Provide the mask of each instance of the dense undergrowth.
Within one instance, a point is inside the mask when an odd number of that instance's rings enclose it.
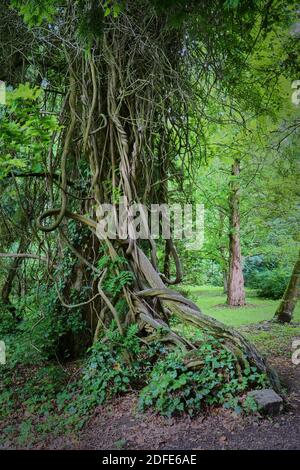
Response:
[[[248,412],[257,410],[254,403],[245,398],[245,391],[264,386],[267,378],[250,367],[242,371],[237,367],[234,357],[225,349],[221,343],[208,336],[198,333],[198,350],[188,357],[180,349],[169,350],[164,344],[157,342],[150,345],[144,344],[138,336],[136,326],[129,327],[123,337],[117,332],[114,323],[106,334],[106,340],[99,339],[81,360],[62,364],[57,360],[49,361],[45,353],[32,344],[30,334],[34,325],[34,320],[26,325],[24,321],[18,325],[14,325],[8,315],[2,313],[1,334],[7,345],[7,365],[0,368],[2,376],[0,394],[1,436],[1,445],[13,444],[21,447],[45,440],[50,433],[52,437],[68,432],[76,432],[82,428],[97,406],[101,405],[113,398],[133,390],[139,391],[139,411],[150,408],[161,414],[169,416],[186,412],[193,416],[213,406],[231,407],[238,412]],[[188,337],[190,333],[177,321],[173,327],[179,329]],[[41,329],[34,332],[37,343],[42,342],[36,336],[45,331]],[[200,360],[201,369],[193,369],[193,361],[199,365]]]
[[[66,432],[76,432],[82,428],[98,406],[108,402],[112,398],[134,390],[139,394],[139,411],[150,409],[164,415],[187,413],[194,415],[204,412],[215,406],[231,407],[238,413],[256,411],[255,404],[246,398],[246,390],[265,386],[265,378],[254,369],[245,369],[241,375],[231,354],[218,342],[191,326],[172,320],[172,329],[182,334],[188,339],[195,338],[199,348],[192,359],[203,364],[198,370],[188,367],[186,357],[181,350],[168,350],[165,345],[158,342],[146,346],[137,335],[136,325],[129,328],[123,338],[112,326],[105,341],[99,339],[81,359],[61,364],[55,357],[49,360],[49,348],[63,331],[56,323],[49,324],[47,316],[37,323],[38,317],[27,309],[25,319],[17,325],[12,319],[10,313],[1,309],[0,337],[5,340],[7,351],[7,364],[1,367],[0,401],[1,429],[1,445],[29,446],[36,442],[42,442],[51,434],[52,438]],[[205,311],[227,323],[239,325],[245,316],[255,321],[269,318],[269,309],[274,311],[274,301],[268,301],[269,305],[249,294],[251,304],[247,307],[237,310],[219,307],[220,302],[224,300],[220,289],[204,287],[198,292],[196,288],[190,290],[189,295],[198,296],[198,301],[205,305]],[[267,355],[290,355],[292,340],[300,335],[300,328],[296,325],[278,325],[268,322],[240,326],[242,332]],[[73,321],[76,331],[81,328],[74,316]],[[37,308],[32,300],[31,306],[34,312]]]

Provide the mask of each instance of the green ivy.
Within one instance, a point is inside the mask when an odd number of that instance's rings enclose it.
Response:
[[[209,343],[204,343],[194,354],[194,358],[202,362],[202,368],[194,370],[186,365],[186,354],[180,350],[169,353],[164,359],[158,361],[151,372],[148,385],[143,389],[140,395],[139,406],[141,410],[151,407],[161,414],[169,416],[187,411],[191,415],[197,414],[207,406],[231,404],[232,400],[248,389],[255,387],[263,387],[266,382],[266,377],[258,372],[254,367],[249,367],[240,372],[236,369],[236,360],[230,352],[224,349],[220,343],[213,340]]]

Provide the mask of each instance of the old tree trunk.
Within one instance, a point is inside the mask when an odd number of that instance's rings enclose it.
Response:
[[[169,347],[180,346],[187,354],[197,349],[197,343],[186,339],[171,328],[169,319],[173,316],[207,332],[219,340],[234,356],[237,369],[246,369],[251,365],[268,375],[274,387],[278,388],[277,376],[268,366],[255,347],[236,331],[202,313],[198,306],[167,286],[180,282],[181,272],[179,258],[172,240],[168,241],[164,276],[159,270],[156,243],[150,238],[142,243],[131,237],[111,239],[98,235],[103,218],[102,204],[114,203],[122,197],[126,198],[126,211],[130,215],[132,203],[148,204],[168,202],[166,182],[176,170],[176,156],[180,155],[179,145],[188,147],[188,139],[183,117],[193,102],[189,82],[179,81],[182,66],[181,57],[183,31],[175,32],[168,27],[166,15],[157,16],[152,9],[148,12],[136,7],[135,2],[131,2],[126,11],[116,19],[112,16],[106,17],[100,32],[93,40],[93,47],[83,46],[77,35],[76,19],[90,15],[89,22],[94,22],[94,10],[76,11],[77,3],[68,2],[69,8],[60,23],[60,37],[67,37],[63,48],[59,49],[60,63],[65,65],[61,78],[62,89],[66,89],[66,98],[61,107],[61,122],[65,125],[56,140],[55,153],[47,163],[56,162],[56,173],[60,172],[61,182],[55,189],[52,209],[47,205],[37,221],[37,228],[47,234],[62,233],[72,253],[79,258],[80,270],[72,267],[69,288],[79,292],[86,274],[90,278],[83,284],[90,288],[90,299],[63,306],[68,309],[86,307],[93,317],[90,323],[94,340],[105,337],[107,328],[113,320],[121,336],[132,323],[138,325],[138,333],[143,342],[147,344],[158,335]],[[230,203],[231,209],[230,251],[231,255],[228,294],[228,304],[243,305],[245,301],[239,235],[239,197],[238,178],[240,167],[238,160],[234,161]],[[96,250],[81,246],[85,241],[74,242],[71,238],[70,224],[62,221],[72,221],[99,236],[99,246]],[[177,271],[175,279],[168,279],[171,256]],[[67,286],[61,296],[71,302]],[[47,48],[50,39],[47,35],[45,43]],[[203,2],[203,15],[207,9]],[[74,341],[68,337],[67,342]]]

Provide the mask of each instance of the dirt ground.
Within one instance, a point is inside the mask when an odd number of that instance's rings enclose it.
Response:
[[[174,418],[165,418],[151,413],[141,414],[136,412],[137,396],[133,394],[112,401],[104,406],[97,408],[92,418],[80,434],[59,438],[45,442],[40,448],[55,449],[92,449],[111,450],[115,449],[146,450],[193,450],[216,449],[300,449],[300,366],[293,365],[290,359],[282,358],[275,358],[272,364],[277,370],[287,390],[285,401],[285,410],[281,415],[273,418],[262,418],[258,416],[243,417],[230,410],[220,409],[214,410],[205,416],[199,416],[192,419],[188,417]]]

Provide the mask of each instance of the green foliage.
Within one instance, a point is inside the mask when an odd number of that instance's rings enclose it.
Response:
[[[48,363],[32,368],[24,368],[25,363],[19,366],[10,362],[3,370],[3,390],[0,389],[0,416],[5,419],[17,410],[21,403],[24,410],[35,418],[29,431],[25,425],[26,419],[21,422],[22,429],[18,429],[18,435],[22,435],[20,445],[29,445],[33,440],[37,440],[48,433],[59,434],[68,430],[80,429],[89,417],[94,407],[105,402],[109,398],[126,392],[139,384],[150,370],[151,362],[157,353],[157,347],[147,348],[141,344],[137,334],[137,326],[133,325],[128,328],[124,336],[120,335],[113,322],[106,334],[106,340],[102,338],[90,348],[88,357],[78,370],[76,380],[61,366]],[[12,430],[5,428],[4,435],[8,438]]]
[[[94,0],[90,2],[86,2],[85,0],[79,0],[79,6],[81,13],[79,19],[78,30],[77,30],[80,40],[89,48],[90,48],[94,40],[100,37],[103,31],[104,11],[99,0]]]
[[[37,87],[32,87],[27,83],[19,85],[15,90],[7,91],[7,104],[2,115],[0,117],[0,131],[1,135],[0,150],[0,179],[8,174],[12,170],[16,172],[23,170],[38,171],[41,169],[42,157],[50,142],[53,133],[59,129],[59,125],[55,116],[41,113],[41,100],[42,90]]]
[[[60,390],[66,383],[66,374],[62,367],[51,364],[37,369],[37,370],[31,379],[25,383],[20,392],[20,399],[23,401],[28,401],[28,403],[36,403],[37,400],[41,402],[55,398],[57,394]]]
[[[17,372],[19,386],[16,390],[13,378],[15,371],[10,367],[5,367],[3,371],[3,382],[5,386],[4,390],[0,392],[0,402],[2,402],[1,413],[2,417],[6,416],[14,410],[21,403],[28,411],[33,412],[38,409],[41,412],[47,403],[51,408],[51,401],[55,399],[58,392],[66,386],[66,381],[67,377],[66,373],[61,366],[51,364],[45,365],[25,370],[18,369]]]
[[[55,290],[53,289],[49,291],[46,286],[41,286],[40,291],[44,291],[45,295],[41,306],[42,310],[42,315],[39,322],[34,328],[34,333],[35,346],[42,352],[43,356],[49,359],[53,358],[58,352],[60,338],[69,333],[79,337],[86,331],[86,323],[82,318],[82,312],[80,308],[68,309],[62,306]],[[69,303],[79,303],[85,300],[89,294],[84,287],[80,292],[73,290],[70,295]],[[66,350],[62,352],[66,360],[70,352]]]
[[[3,309],[0,312],[0,338],[5,338],[7,349],[7,363],[13,368],[20,364],[25,365],[39,364],[44,361],[56,358],[61,353],[60,339],[68,333],[71,333],[79,338],[78,345],[80,345],[80,340],[84,335],[87,328],[85,321],[82,318],[82,313],[80,308],[70,310],[63,307],[59,300],[55,289],[51,289],[46,285],[41,285],[36,289],[32,289],[31,293],[19,300],[14,302],[16,309],[16,313],[24,318],[22,322],[16,323],[9,312]],[[89,294],[83,288],[80,292],[76,291],[71,292],[70,302],[78,303],[86,299]],[[70,352],[66,350],[64,359],[67,359]]]
[[[226,0],[224,4],[224,7],[230,9],[234,9],[238,7],[240,3],[240,0]]]
[[[107,336],[108,341],[104,343],[100,340],[91,348],[89,358],[83,373],[81,396],[88,397],[89,406],[102,403],[110,397],[126,392],[139,377],[139,366],[137,360],[130,361],[128,354],[132,353],[135,357],[140,350],[140,346],[139,341],[136,335],[137,331],[136,325],[129,327],[123,338],[113,325]]]
[[[246,285],[251,288],[256,289],[258,297],[272,299],[276,300],[282,298],[291,274],[291,267],[289,271],[286,265],[279,264],[279,259],[274,255],[269,259],[263,256],[258,255],[247,258],[245,262],[244,271]]]
[[[32,426],[32,422],[29,418],[29,420],[23,421],[20,425],[19,427],[18,444],[22,446],[25,445],[30,445],[33,441]]]
[[[4,336],[8,335],[15,332],[16,324],[16,323],[11,314],[5,305],[2,305],[0,301],[0,338],[4,338]]]
[[[277,267],[276,259],[271,260],[265,259],[265,257],[261,255],[250,256],[245,258],[243,269],[245,283],[247,287],[254,288],[254,289],[258,287],[257,282],[257,274],[266,271],[271,270]]]
[[[222,405],[238,412],[252,413],[257,411],[254,403],[244,398],[244,393],[247,389],[265,386],[265,378],[253,368],[246,368],[240,375],[233,357],[220,343],[202,335],[197,338],[202,344],[192,358],[203,363],[199,370],[187,367],[187,356],[181,351],[176,350],[170,353],[159,343],[147,346],[142,343],[137,334],[137,325],[131,325],[122,337],[113,322],[109,329],[89,350],[87,359],[75,366],[76,373],[53,363],[44,363],[42,357],[34,367],[25,360],[23,364],[21,356],[25,354],[25,348],[17,354],[18,360],[3,369],[3,388],[0,392],[1,417],[5,420],[17,410],[22,402],[22,409],[30,419],[24,417],[17,427],[6,426],[3,431],[3,437],[8,440],[18,440],[18,445],[29,446],[34,442],[44,439],[50,432],[53,436],[82,428],[95,406],[103,403],[114,396],[123,394],[133,389],[141,389],[140,402],[141,409],[152,407],[158,412],[168,416],[186,411],[192,415],[204,411],[206,407]],[[15,342],[19,343],[19,337],[14,336]],[[192,328],[191,337],[196,336]],[[30,421],[30,426],[25,424]]]
[[[223,407],[226,409],[230,409],[234,410],[237,414],[241,414],[243,412],[247,415],[254,414],[258,412],[259,408],[255,400],[250,396],[246,396],[245,398],[243,397],[235,397],[231,398],[224,403]]]
[[[88,358],[85,363],[79,380],[73,383],[57,394],[56,402],[59,412],[63,413],[67,416],[73,416],[78,425],[82,425],[89,415],[90,411],[96,406],[117,395],[123,394],[135,387],[139,387],[141,383],[145,383],[145,377],[149,372],[151,364],[157,353],[160,346],[146,347],[142,345],[137,335],[137,325],[129,326],[123,337],[119,333],[113,321],[110,327],[106,334],[105,342],[102,337],[90,348]]]
[[[118,256],[112,260],[111,257],[106,254],[104,254],[100,259],[97,266],[99,270],[107,270],[102,286],[103,290],[108,294],[114,297],[121,292],[123,287],[132,284],[134,278],[132,272],[127,269],[128,263],[126,259],[122,256]]]
[[[44,352],[43,348],[45,346],[45,331],[43,328],[39,328],[39,323],[37,317],[33,316],[29,319],[17,323],[12,317],[11,313],[1,307],[0,314],[0,338],[4,340],[6,345],[6,352],[7,362],[6,369],[11,372],[20,364],[25,367],[31,365],[41,364],[44,358]],[[21,310],[17,308],[16,312],[19,314]],[[35,330],[35,324],[37,329]]]
[[[259,297],[266,298],[274,299],[274,300],[282,298],[283,295],[288,283],[291,273],[288,272],[287,269],[281,268],[276,269],[263,271],[256,274],[253,281],[253,287],[257,287],[257,294]]]
[[[174,173],[182,186],[172,197],[185,197],[186,186],[192,187],[193,200],[203,199],[208,209],[206,242],[200,253],[184,254],[189,280],[198,283],[208,282],[219,285],[228,265],[228,186],[231,181],[230,166],[233,156],[240,155],[243,162],[241,177],[241,230],[243,254],[259,253],[263,244],[264,251],[278,249],[285,253],[286,245],[281,242],[290,231],[290,220],[294,219],[297,228],[297,212],[292,209],[287,226],[278,238],[282,209],[278,209],[278,188],[283,188],[280,199],[290,205],[290,187],[295,194],[298,187],[292,179],[273,178],[274,154],[270,152],[270,141],[264,137],[278,126],[282,117],[275,107],[285,98],[280,85],[283,69],[293,62],[293,54],[285,55],[284,44],[273,44],[272,37],[263,42],[266,34],[276,22],[272,35],[280,36],[280,29],[285,12],[284,2],[225,0],[212,2],[209,9],[206,2],[179,0],[152,0],[140,2],[125,2],[117,0],[74,0],[72,7],[72,25],[60,19],[55,25],[49,24],[59,17],[64,19],[67,2],[55,0],[12,0],[11,5],[19,10],[26,24],[33,28],[43,25],[34,39],[46,36],[50,43],[49,50],[44,42],[30,53],[30,67],[24,66],[24,74],[31,79],[47,69],[54,79],[53,92],[65,90],[65,84],[60,78],[55,42],[51,45],[51,33],[68,31],[67,47],[71,42],[80,53],[81,47],[76,43],[78,35],[88,54],[101,37],[105,23],[110,25],[109,40],[118,40],[119,33],[114,31],[113,22],[118,27],[125,7],[130,27],[139,38],[139,18],[145,13],[148,18],[158,16],[157,27],[145,32],[146,41],[140,51],[152,45],[159,56],[158,37],[169,42],[170,58],[179,63],[178,90],[183,84],[183,94],[192,87],[200,102],[195,109],[204,119],[195,119],[188,102],[178,105],[170,92],[165,106],[172,111],[168,125],[168,134],[176,133],[178,154],[170,148],[167,155],[177,155],[166,169],[167,176]],[[4,307],[1,312],[0,338],[6,337],[8,365],[3,368],[4,389],[0,391],[0,411],[6,418],[18,408],[37,413],[39,423],[27,418],[19,426],[19,445],[31,442],[33,428],[42,433],[71,426],[81,427],[94,406],[114,396],[148,383],[141,393],[141,409],[152,406],[159,412],[169,415],[186,411],[192,415],[209,406],[219,405],[249,412],[257,411],[251,400],[242,401],[241,394],[249,388],[263,385],[265,378],[249,367],[240,372],[232,355],[217,342],[204,340],[203,333],[190,328],[191,338],[203,341],[195,356],[204,366],[198,370],[188,367],[184,353],[175,351],[156,363],[158,353],[165,353],[164,346],[145,347],[138,339],[136,326],[130,326],[122,337],[114,324],[91,349],[76,380],[59,366],[44,364],[48,359],[56,359],[61,338],[70,332],[80,338],[88,329],[80,309],[69,310],[62,306],[52,283],[31,287],[31,294],[12,301],[24,319],[18,326]],[[38,88],[25,84],[7,93],[7,106],[0,109],[0,180],[11,172],[38,171],[59,163],[60,153],[55,144],[53,162],[47,161],[48,149],[53,133],[60,129],[56,117],[43,111],[44,93]],[[124,257],[113,260],[104,253],[97,266],[105,273],[102,285],[105,292],[112,300],[119,314],[126,312],[126,302],[120,295],[124,286],[131,286],[134,278]],[[238,312],[217,306],[224,300],[219,292],[215,297],[198,301],[203,310],[233,323],[252,322],[256,315],[265,315],[265,310],[245,307]],[[276,266],[276,270],[251,270],[252,281],[264,296],[279,298],[283,289],[285,274]],[[202,153],[201,132],[190,132],[188,127],[205,129],[204,141],[208,159],[221,160],[215,166],[209,165],[194,186],[193,167],[186,157],[185,141],[181,141],[181,135],[186,132],[194,155]],[[70,187],[69,210],[79,209],[84,192],[90,195],[89,184],[93,176],[86,161],[80,160],[70,175],[81,175],[83,180],[77,207]],[[70,253],[65,253],[64,260],[54,274],[58,290],[62,293],[73,272],[74,260]],[[68,302],[77,303],[88,299],[93,279],[89,278],[90,285],[67,294]],[[73,246],[84,246],[84,235],[79,232],[77,223],[71,222],[67,225]],[[119,200],[120,188],[113,188],[110,173],[103,175],[103,189],[112,190],[115,203]],[[25,195],[45,206],[43,195],[26,183]],[[123,70],[117,70],[120,99],[127,107],[126,91],[122,89]],[[139,69],[137,82],[142,82],[143,60],[140,67],[133,61],[124,72],[129,74]],[[172,122],[178,110],[182,117],[182,130],[172,131]],[[257,335],[262,342],[274,340],[274,333],[261,332]],[[260,229],[267,213],[272,213],[273,220],[264,227],[270,238]],[[107,80],[103,79],[98,97],[106,96]],[[276,126],[260,121],[261,115],[274,118]],[[97,73],[107,76],[105,62],[98,64]],[[160,24],[175,31],[169,36],[159,31]],[[201,57],[201,75],[196,71],[198,52]],[[48,240],[50,251],[54,246],[54,237],[50,234]],[[39,59],[48,52],[49,66]],[[180,70],[188,71],[184,80],[180,82]],[[298,142],[295,138],[293,160],[297,154]],[[184,68],[184,62],[195,64],[189,69]],[[264,160],[265,171],[257,176]],[[14,203],[7,209],[14,214]],[[78,107],[84,106],[78,95]],[[164,75],[160,80],[165,91]],[[129,134],[125,111],[124,122]],[[30,275],[23,278],[30,284]],[[202,184],[203,191],[195,191]],[[161,106],[159,95],[156,105]]]
[[[12,0],[11,5],[18,9],[20,14],[23,18],[26,24],[31,27],[36,26],[40,26],[44,22],[52,22],[54,16],[56,12],[56,8],[59,3],[58,0]]]
[[[125,2],[122,0],[93,0],[88,2],[85,0],[74,0],[75,5],[78,9],[78,24],[76,24],[76,28],[78,36],[83,43],[89,48],[92,46],[93,41],[98,39],[102,35],[104,19],[109,16],[117,18],[121,12],[125,7]],[[56,0],[12,0],[12,6],[17,9],[19,13],[23,18],[24,22],[30,27],[35,27],[40,26],[44,23],[53,23],[56,16],[62,14],[65,4]]]
[[[105,0],[103,5],[104,13],[104,17],[111,15],[115,18],[117,18],[122,10],[125,6],[125,2],[122,0]]]
[[[140,409],[152,407],[159,413],[169,416],[178,413],[187,412],[191,415],[198,413],[206,406],[225,404],[243,392],[252,387],[262,387],[266,382],[266,378],[253,367],[248,367],[241,372],[237,369],[234,356],[226,350],[217,341],[212,340],[203,344],[199,348],[192,359],[201,363],[201,368],[196,370],[187,367],[185,354],[181,351],[175,351],[169,354],[162,360],[158,361],[150,375],[149,383],[142,391],[140,395]]]

